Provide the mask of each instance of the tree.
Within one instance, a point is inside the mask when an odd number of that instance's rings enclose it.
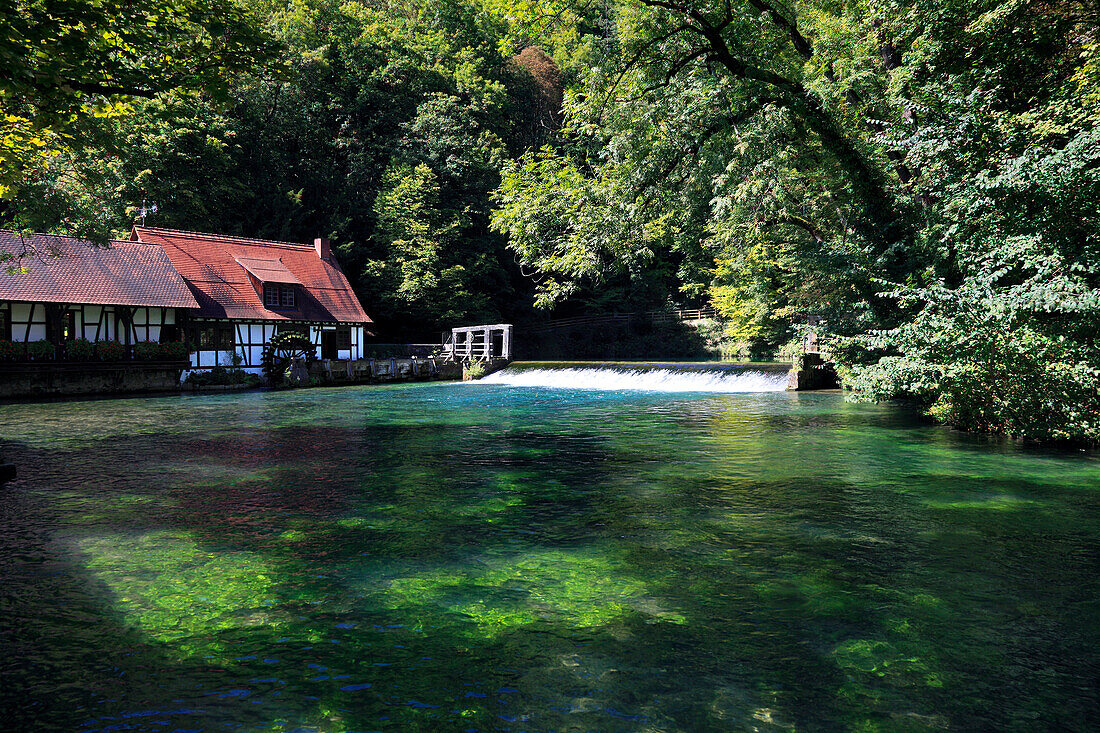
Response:
[[[439,179],[425,163],[414,168],[399,165],[387,173],[383,189],[376,200],[377,235],[384,243],[387,259],[368,261],[363,276],[380,295],[381,317],[392,322],[391,328],[399,328],[401,322],[427,325],[436,330],[447,324],[484,315],[491,309],[487,295],[472,288],[473,284],[483,280],[486,268],[492,270],[492,260],[485,257],[471,257],[469,252],[460,248],[462,227],[458,213],[441,208]]]
[[[542,277],[541,303],[551,306],[598,282],[677,267],[676,280],[685,298],[706,282],[737,336],[779,343],[806,314],[824,315],[834,357],[866,397],[916,397],[947,423],[994,432],[1053,439],[1098,440],[1097,253],[1096,177],[1097,18],[1089,3],[915,2],[841,6],[810,1],[781,6],[762,0],[722,3],[639,0],[609,6],[616,40],[580,86],[568,92],[562,141],[509,167],[497,195],[496,227],[507,234],[522,263]]]
[[[35,177],[57,178],[62,174],[59,157],[79,143],[78,130],[89,120],[117,117],[130,113],[132,99],[152,99],[170,92],[199,92],[224,99],[236,74],[254,71],[275,58],[278,47],[247,8],[230,0],[157,0],[151,3],[75,0],[1,0],[0,12],[0,199],[8,200],[7,219],[30,227],[40,222],[25,216],[16,199],[20,187]]]

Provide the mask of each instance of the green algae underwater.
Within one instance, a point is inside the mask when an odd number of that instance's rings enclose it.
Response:
[[[1096,455],[989,443],[923,424],[897,407],[847,404],[839,394],[602,392],[485,385],[435,384],[215,396],[0,406],[0,446],[21,472],[0,503],[0,718],[10,730],[134,731],[769,731],[1096,730],[1100,724],[1100,461]]]

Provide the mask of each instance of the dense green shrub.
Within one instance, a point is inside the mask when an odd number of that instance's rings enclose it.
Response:
[[[892,346],[903,354],[883,357],[871,365],[852,367],[847,380],[859,386],[862,397],[876,399],[905,396],[919,400],[935,420],[969,430],[1041,440],[1100,443],[1100,361],[1088,347],[1056,335],[1047,335],[1017,315],[1014,319],[989,306],[979,314],[975,308],[966,319],[956,312],[944,313],[943,304],[928,307],[909,325],[883,333],[868,342],[873,346]]]
[[[122,344],[116,341],[102,341],[96,343],[96,353],[101,360],[106,361],[118,361],[124,358],[126,354],[126,347]]]
[[[189,351],[187,345],[182,342],[167,342],[159,345],[160,347],[161,358],[169,360],[187,360]]]
[[[84,338],[67,340],[65,346],[65,354],[67,359],[75,361],[87,361],[93,359],[95,352],[95,345],[90,341]]]
[[[147,361],[158,360],[185,360],[188,355],[188,347],[181,342],[160,343],[153,341],[142,341],[134,344],[133,351],[135,359]]]
[[[153,341],[140,341],[134,344],[133,349],[134,358],[140,360],[158,360],[163,358],[163,353],[162,345]]]
[[[52,342],[43,339],[28,343],[26,349],[29,358],[37,361],[54,359],[57,350]]]
[[[183,383],[194,386],[235,385],[245,385],[258,388],[262,383],[261,377],[238,368],[229,368],[217,366],[209,370],[191,371]]]

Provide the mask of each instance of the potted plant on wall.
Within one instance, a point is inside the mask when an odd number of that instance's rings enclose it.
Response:
[[[0,340],[0,361],[17,361],[24,353],[23,345],[9,340]]]
[[[122,360],[126,353],[126,347],[122,344],[116,341],[101,341],[96,344],[96,352],[99,358],[104,361],[118,361]]]
[[[51,360],[55,357],[56,351],[55,345],[49,341],[44,339],[30,342],[26,346],[26,352],[29,359],[36,361],[42,361]]]
[[[89,361],[93,359],[95,354],[95,345],[90,341],[84,338],[68,340],[65,344],[65,356],[72,361]]]

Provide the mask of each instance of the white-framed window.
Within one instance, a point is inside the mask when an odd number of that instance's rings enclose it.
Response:
[[[294,285],[271,283],[264,283],[264,301],[265,307],[272,308],[292,308],[296,306],[296,291]]]

